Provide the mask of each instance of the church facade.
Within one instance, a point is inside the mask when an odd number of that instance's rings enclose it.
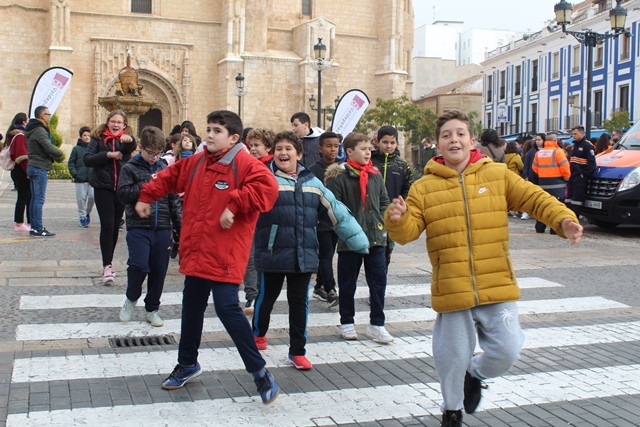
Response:
[[[156,100],[151,109],[139,119],[139,127],[152,123],[167,132],[184,120],[192,120],[203,137],[206,115],[216,109],[239,110],[246,126],[288,129],[291,113],[306,110],[316,127],[316,112],[311,110],[308,100],[312,94],[317,98],[318,72],[309,65],[315,61],[313,47],[320,37],[327,48],[326,57],[333,60],[332,66],[322,72],[322,108],[333,106],[333,100],[351,88],[363,89],[374,104],[376,98],[391,98],[411,94],[411,52],[413,45],[413,11],[410,0],[373,0],[350,2],[335,0],[116,0],[94,1],[66,0],[23,0],[0,4],[5,30],[0,37],[3,66],[0,73],[4,88],[0,106],[0,122],[7,126],[15,113],[28,110],[33,85],[41,72],[52,66],[64,66],[73,72],[72,83],[57,111],[60,132],[67,143],[74,144],[79,126],[101,124],[109,112],[98,103],[99,98],[115,95],[117,74],[126,64],[128,51],[144,88],[143,94]],[[239,108],[235,77],[243,74],[246,92]]]

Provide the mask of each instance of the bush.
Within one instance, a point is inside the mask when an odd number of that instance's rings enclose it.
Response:
[[[55,163],[55,161],[52,165],[52,169],[48,171],[48,178],[51,179],[72,179],[72,178],[68,170],[67,164],[61,163]]]

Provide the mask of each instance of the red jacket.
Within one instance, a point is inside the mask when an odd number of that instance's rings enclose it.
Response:
[[[180,272],[186,275],[227,283],[242,284],[248,260],[255,226],[259,213],[271,210],[278,197],[278,185],[274,176],[260,161],[249,154],[241,144],[237,144],[218,161],[213,164],[205,152],[192,155],[159,172],[158,177],[143,185],[138,201],[150,203],[169,193],[184,193],[182,229],[180,237]],[[225,208],[234,213],[234,223],[230,229],[223,229],[220,224],[220,218]]]

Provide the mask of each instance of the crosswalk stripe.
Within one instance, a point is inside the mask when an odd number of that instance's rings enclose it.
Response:
[[[34,357],[14,360],[12,383],[135,376],[160,374],[165,376],[171,371],[176,359],[176,350],[168,351],[148,351],[92,355],[79,355]],[[306,347],[306,354],[312,363],[320,364],[343,363],[349,361],[374,361],[432,357],[431,333],[424,336],[412,337],[408,336],[396,337],[392,345],[381,345],[365,339],[358,342],[347,341],[308,343]],[[602,324],[582,326],[535,328],[525,329],[525,349],[601,344],[634,341],[640,341],[640,321],[632,322]],[[241,362],[235,346],[227,348],[204,348],[199,350],[199,359],[201,366],[210,371],[225,371],[239,369]],[[288,351],[288,345],[271,345],[262,354],[269,368],[283,365]]]
[[[96,426],[113,425],[114,420],[144,420],[145,425],[260,425],[283,426],[306,425],[328,425],[373,422],[379,419],[399,418],[412,416],[438,415],[440,396],[438,383],[433,382],[391,386],[386,386],[288,394],[282,393],[274,403],[267,407],[260,404],[257,396],[207,400],[91,408],[75,408],[71,410],[39,411],[7,415],[7,427],[21,426],[86,425]],[[526,405],[541,405],[553,403],[626,395],[628,391],[640,389],[639,365],[627,365],[507,376],[490,380],[490,388],[484,392],[479,410],[503,409]]]
[[[121,307],[124,301],[124,295],[104,294],[76,294],[72,295],[21,296],[19,309],[24,310],[59,309],[90,307]],[[388,285],[386,291],[386,297],[400,297],[430,295],[430,283],[421,283],[417,284],[410,284]],[[561,284],[536,277],[518,279],[519,288],[526,289],[556,287],[561,287]],[[182,301],[182,292],[164,292],[161,299],[163,305],[180,305]],[[368,287],[359,285],[356,290],[356,298],[368,298]],[[286,293],[282,292],[277,301],[286,301]],[[311,298],[312,287],[308,296]],[[144,293],[139,300],[144,300]]]
[[[180,333],[180,319],[165,319],[163,327],[155,328],[144,322],[134,321],[126,323],[112,322],[25,324],[18,325],[16,329],[16,339],[20,341],[41,340],[72,339],[106,337],[141,336],[175,333]],[[627,305],[598,296],[544,300],[518,301],[520,314],[546,314],[550,313],[628,308]],[[385,310],[386,323],[403,322],[430,321],[435,320],[436,312],[429,308],[413,308],[409,309]],[[326,313],[310,313],[308,327],[334,326],[338,324],[338,315],[334,312]],[[271,329],[279,328],[284,329],[289,327],[288,314],[272,314],[270,324]],[[204,323],[204,332],[219,332],[225,330],[217,317],[207,317]],[[369,311],[357,311],[356,316],[356,323],[368,322]]]

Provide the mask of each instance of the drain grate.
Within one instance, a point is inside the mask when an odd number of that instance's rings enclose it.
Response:
[[[112,348],[133,347],[143,347],[161,345],[169,345],[176,344],[175,338],[171,335],[161,335],[159,336],[131,337],[118,337],[109,339],[109,344]]]

